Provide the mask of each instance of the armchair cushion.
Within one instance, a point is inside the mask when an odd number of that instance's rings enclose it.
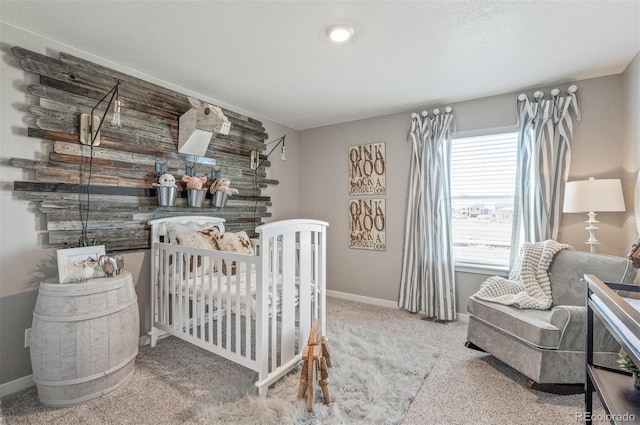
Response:
[[[482,300],[472,297],[469,298],[468,307],[469,314],[484,322],[491,324],[500,324],[501,331],[534,346],[544,349],[558,349],[562,333],[562,329],[550,323],[551,310],[519,309],[513,307]]]
[[[586,283],[584,279],[584,274],[592,274],[607,282],[632,283],[635,277],[636,271],[628,260],[620,257],[576,251],[565,250],[557,253],[549,268],[549,275],[552,291],[553,305],[586,305]]]

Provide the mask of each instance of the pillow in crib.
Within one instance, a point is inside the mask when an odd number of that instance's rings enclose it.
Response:
[[[216,227],[212,227],[214,228],[197,231],[191,231],[184,233],[178,234],[174,237],[178,245],[201,249],[212,250],[218,249],[214,236],[219,234],[219,229]],[[200,268],[202,265],[202,256],[197,256],[197,261],[196,268]],[[189,265],[190,272],[194,272],[194,262],[192,258]],[[214,262],[214,272],[218,271],[217,270],[216,264]],[[208,270],[208,264],[205,264],[205,270]],[[206,259],[209,257],[203,257]]]
[[[219,233],[213,236],[215,240],[219,250],[224,251],[238,253],[248,255],[255,255],[251,241],[248,235],[244,230],[236,233],[231,232]],[[236,263],[234,260],[231,265],[231,274],[236,275]],[[227,271],[226,262],[223,262],[223,273],[228,274]]]
[[[197,224],[193,223],[191,225],[187,224],[177,223],[169,223],[167,227],[169,239],[169,243],[176,243],[181,244],[177,241],[177,237],[183,235],[201,232],[209,232],[209,235],[214,234],[219,234],[220,230],[218,226],[214,226],[208,229],[202,229],[202,227],[198,227]],[[216,247],[212,248],[205,248],[208,249],[216,249]]]

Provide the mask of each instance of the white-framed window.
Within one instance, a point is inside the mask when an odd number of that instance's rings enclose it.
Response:
[[[479,265],[489,267],[508,267],[512,228],[517,155],[517,133],[510,132],[471,137],[452,138],[450,171],[451,179],[452,228],[454,259],[457,265]]]

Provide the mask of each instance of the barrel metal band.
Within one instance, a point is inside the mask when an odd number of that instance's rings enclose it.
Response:
[[[91,381],[108,375],[116,371],[121,369],[125,366],[130,362],[134,360],[138,353],[138,348],[136,347],[135,353],[134,353],[116,366],[106,370],[90,376],[70,380],[58,381],[53,381],[41,380],[36,378],[32,378],[34,382],[39,385],[54,386],[59,386],[72,385]]]
[[[54,316],[44,315],[40,314],[35,311],[33,313],[33,317],[40,320],[44,321],[55,322],[68,322],[75,321],[88,320],[113,314],[128,308],[136,304],[137,304],[137,295],[133,300],[123,305],[107,310],[100,311],[88,314],[77,316]]]

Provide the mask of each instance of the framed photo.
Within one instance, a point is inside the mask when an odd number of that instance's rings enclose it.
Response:
[[[104,273],[98,264],[98,260],[100,256],[105,254],[105,245],[94,246],[66,249],[61,249],[57,250],[57,254],[59,283],[68,283],[81,282],[91,278],[102,277]]]

